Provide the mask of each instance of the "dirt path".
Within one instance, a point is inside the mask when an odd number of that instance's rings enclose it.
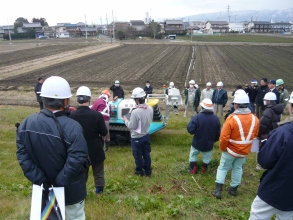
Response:
[[[110,44],[112,45],[107,44],[80,49],[46,57],[39,59],[38,58],[30,61],[25,62],[7,66],[3,67],[0,68],[0,80],[2,80],[6,78],[19,75],[46,67],[50,66],[67,61],[79,58],[88,55],[103,51],[114,48],[119,46],[121,45],[117,43],[115,44]]]

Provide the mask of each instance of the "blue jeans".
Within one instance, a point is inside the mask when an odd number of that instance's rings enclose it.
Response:
[[[196,149],[192,146],[191,145],[189,160],[189,162],[196,162],[196,159],[197,155],[202,151],[200,151]],[[203,162],[203,163],[208,164],[209,164],[209,163],[211,160],[212,155],[212,151],[207,151],[209,152],[202,152]]]
[[[136,168],[135,169],[135,173],[139,175],[145,175],[143,174],[150,175],[151,175],[152,171],[151,164],[151,159],[150,154],[151,150],[150,143],[150,135],[148,134],[140,138],[131,138],[131,145],[134,159],[135,159]]]
[[[238,158],[234,157],[228,153],[226,152],[222,152],[221,161],[220,159],[220,164],[217,170],[216,181],[216,183],[224,184],[226,176],[228,171],[232,168],[231,181],[232,179],[230,186],[233,187],[239,186],[241,183],[242,176],[243,172],[243,165],[245,164],[246,160],[246,158]]]

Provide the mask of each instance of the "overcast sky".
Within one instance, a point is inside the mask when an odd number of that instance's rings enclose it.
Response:
[[[231,12],[242,10],[261,10],[265,9],[274,10],[281,10],[293,8],[293,0],[140,0],[95,0],[74,1],[64,0],[51,0],[47,1],[35,0],[30,0],[26,1],[22,0],[5,0],[1,1],[0,25],[13,24],[17,17],[26,17],[30,22],[33,17],[39,18],[42,17],[46,18],[47,22],[52,26],[58,23],[68,22],[72,23],[83,22],[85,21],[85,15],[88,24],[100,24],[102,17],[102,22],[106,24],[106,13],[110,24],[113,20],[112,15],[112,9],[114,14],[114,19],[118,21],[141,20],[145,18],[145,13],[148,12],[151,17],[155,19],[178,18],[178,17],[183,18],[186,16],[204,13],[223,11],[227,11],[228,3],[231,7]]]

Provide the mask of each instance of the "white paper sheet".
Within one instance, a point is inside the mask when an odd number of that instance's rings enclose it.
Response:
[[[30,220],[40,220],[41,218],[41,211],[42,200],[43,186],[35,185],[36,184],[33,185],[32,198],[31,205]],[[59,204],[60,212],[61,210],[62,219],[65,220],[65,200],[64,187],[54,187],[53,189],[56,197],[57,203]]]
[[[255,153],[259,152],[259,139],[255,138],[254,139],[252,145],[251,152],[257,152]]]

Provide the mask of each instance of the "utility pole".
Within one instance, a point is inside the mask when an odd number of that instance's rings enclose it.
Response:
[[[11,39],[10,29],[9,24],[8,17],[7,19],[8,28],[9,40],[10,40],[9,44],[12,44]]]
[[[108,24],[108,20],[107,15],[106,13],[106,17],[107,29],[107,34],[109,37]]]
[[[100,17],[101,25],[101,34],[103,34],[102,19],[102,17]]]
[[[86,37],[86,41],[87,39],[87,28],[86,19],[86,15],[84,15],[85,19],[85,27]]]
[[[228,4],[227,9],[229,21],[230,24],[230,16],[231,18],[230,14],[230,10],[231,6],[229,5]]]
[[[113,25],[113,41],[115,41],[115,25],[114,18],[113,11],[112,9],[112,13]]]

